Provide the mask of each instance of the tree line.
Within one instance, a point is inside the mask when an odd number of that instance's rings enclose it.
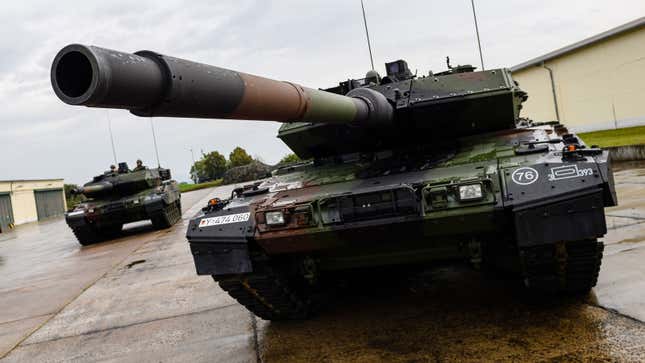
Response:
[[[250,164],[254,162],[260,162],[249,155],[246,150],[238,146],[230,153],[228,159],[217,150],[206,153],[202,153],[202,157],[191,166],[190,173],[190,177],[195,183],[199,183],[216,180],[222,178],[227,171],[233,168]],[[294,154],[289,154],[281,159],[280,164],[296,162],[301,160]]]
[[[210,181],[222,178],[225,172],[231,168],[246,165],[251,163],[255,160],[241,147],[236,147],[229,155],[228,161],[219,151],[213,151],[206,153],[202,153],[202,157],[191,166],[190,173],[191,179],[196,183]]]

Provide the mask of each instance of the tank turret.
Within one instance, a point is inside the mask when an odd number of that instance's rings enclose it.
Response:
[[[81,194],[89,198],[104,196],[112,194],[119,196],[124,196],[159,186],[163,181],[171,178],[169,169],[156,168],[132,172],[128,171],[117,173],[108,173],[100,175],[94,177],[92,181],[87,183],[82,187],[76,189],[74,193]]]
[[[82,187],[77,188],[72,190],[72,194],[81,194],[88,198],[99,195],[103,193],[108,194],[113,188],[113,184],[108,181],[102,181],[100,182],[92,182],[87,184]]]
[[[352,152],[368,152],[417,145],[433,145],[460,136],[512,128],[519,115],[520,104],[527,97],[513,81],[510,72],[504,68],[473,73],[473,67],[454,69],[434,75],[418,77],[411,72],[403,59],[385,64],[387,75],[381,78],[372,70],[365,79],[349,79],[336,87],[323,90],[309,88],[290,82],[280,81],[163,55],[149,51],[140,51],[133,54],[92,46],[73,44],[63,48],[55,57],[51,70],[51,80],[56,95],[67,104],[92,107],[128,109],[137,116],[149,116],[279,121],[285,123],[278,136],[302,158],[323,157]]]

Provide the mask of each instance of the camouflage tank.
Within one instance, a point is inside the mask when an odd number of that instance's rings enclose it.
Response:
[[[72,192],[84,195],[87,199],[65,214],[67,223],[74,233],[80,244],[87,245],[116,237],[125,223],[150,219],[154,227],[158,229],[168,228],[181,219],[181,197],[176,182],[172,180],[170,170],[161,168],[130,171],[126,163],[120,163],[117,171],[109,171],[94,177],[92,181]]]
[[[59,52],[52,65],[52,83],[57,96],[67,104],[129,109],[134,115],[276,121],[284,123],[277,134],[300,158],[312,160],[279,169],[269,178],[236,189],[228,200],[213,199],[190,222],[187,235],[198,275],[211,275],[223,289],[258,316],[272,320],[302,318],[310,314],[322,286],[340,276],[352,275],[353,271],[386,266],[402,267],[463,260],[513,271],[536,293],[586,293],[596,284],[604,246],[597,240],[606,233],[604,207],[617,204],[608,152],[587,144],[556,123],[516,129],[522,102],[527,98],[507,69],[476,71],[472,66],[459,66],[440,73],[414,76],[403,59],[386,64],[386,77],[370,71],[364,79],[351,79],[324,91],[143,51],[131,54],[91,46],[69,45]]]

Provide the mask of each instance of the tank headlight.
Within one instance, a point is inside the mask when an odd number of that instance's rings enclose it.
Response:
[[[284,215],[281,211],[275,211],[271,212],[266,212],[265,214],[266,224],[272,226],[283,225],[285,224],[285,220]]]
[[[459,201],[469,201],[481,199],[483,195],[482,185],[478,183],[479,184],[475,184],[463,185],[459,186]]]

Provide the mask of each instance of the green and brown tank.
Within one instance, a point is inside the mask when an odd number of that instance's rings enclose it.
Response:
[[[301,158],[310,160],[277,169],[270,178],[237,188],[228,200],[215,199],[190,221],[187,234],[198,275],[211,275],[223,289],[258,316],[272,320],[303,318],[310,314],[318,291],[330,280],[363,268],[421,266],[449,261],[468,261],[475,266],[487,265],[512,271],[528,288],[539,293],[587,293],[596,283],[604,246],[598,241],[606,232],[604,207],[617,205],[608,152],[586,144],[559,123],[545,123],[526,128],[515,127],[526,96],[507,69],[476,71],[469,65],[416,77],[403,60],[387,63],[385,77],[370,71],[365,79],[351,79],[323,91],[143,51],[133,54],[73,44],[62,49],[54,60],[51,73],[53,87],[59,98],[70,105],[129,109],[134,115],[279,121],[284,123],[277,135]]]
[[[181,219],[181,197],[176,182],[171,179],[170,169],[159,168],[130,171],[125,163],[120,163],[118,171],[110,171],[94,177],[93,180],[72,192],[83,195],[87,199],[66,213],[66,221],[76,236],[80,244],[85,245],[114,238],[118,236],[124,224],[144,220],[151,220],[154,227],[158,229],[168,228]]]

